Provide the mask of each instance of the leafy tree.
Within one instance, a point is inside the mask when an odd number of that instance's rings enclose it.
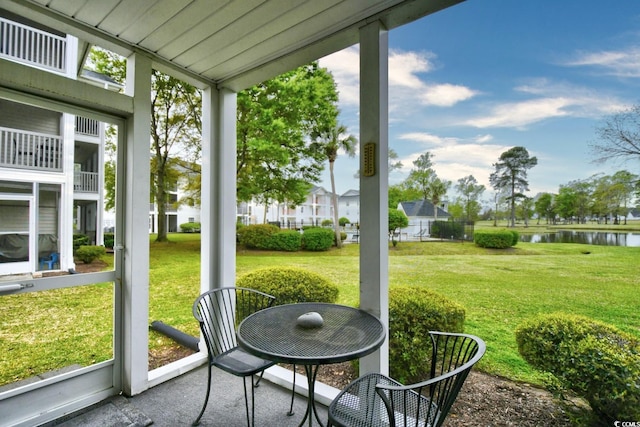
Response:
[[[355,154],[355,145],[358,143],[356,137],[347,133],[347,128],[343,125],[339,125],[327,131],[314,136],[314,141],[311,146],[315,149],[318,150],[324,154],[329,163],[332,198],[334,221],[333,221],[336,237],[336,243],[338,248],[342,248],[342,241],[340,237],[340,226],[338,216],[338,196],[336,192],[334,172],[334,165],[338,155],[339,150],[342,150],[352,158]]]
[[[591,200],[591,190],[592,184],[587,181],[572,181],[567,184],[560,186],[558,194],[555,199],[556,211],[563,219],[573,222],[574,217],[579,223],[586,222],[586,216],[590,214]]]
[[[346,217],[340,217],[338,221],[340,226],[343,227],[347,226],[346,225],[351,223],[349,219]]]
[[[431,182],[436,172],[432,168],[433,164],[432,160],[433,156],[430,152],[425,152],[419,156],[416,160],[413,161],[414,168],[411,170],[407,179],[409,186],[414,187],[419,190],[422,196],[422,200],[430,200],[430,190]]]
[[[151,138],[152,159],[151,168],[154,197],[157,205],[158,213],[158,231],[156,241],[161,242],[168,241],[166,225],[166,211],[168,200],[168,191],[177,184],[178,172],[172,159],[182,147],[192,146],[202,138],[195,123],[201,115],[200,107],[193,107],[201,105],[201,94],[196,88],[178,79],[153,69],[152,78],[152,95]]]
[[[487,188],[483,185],[478,183],[473,175],[469,175],[458,180],[458,184],[456,184],[456,189],[462,196],[463,211],[467,221],[474,221],[477,217],[480,211],[479,199]]]
[[[511,227],[515,227],[515,203],[518,198],[524,197],[523,191],[528,191],[527,171],[537,164],[537,158],[529,155],[528,151],[524,147],[516,146],[506,151],[501,154],[498,162],[494,164],[495,170],[490,176],[491,185],[497,190],[507,190],[509,193],[509,197],[511,216],[510,215]]]
[[[465,214],[464,201],[461,200],[463,199],[457,198],[454,202],[449,204],[448,208],[448,212],[451,216],[451,219],[455,220],[458,219],[463,218]]]
[[[534,211],[534,203],[533,198],[527,197],[523,197],[519,206],[520,213],[526,227],[528,227],[529,222],[529,218],[530,218]]]
[[[421,199],[422,194],[419,190],[414,187],[406,180],[401,183],[389,186],[388,193],[388,207],[391,209],[396,209],[399,203],[403,201],[409,201]]]
[[[404,212],[398,209],[389,209],[388,216],[388,227],[389,235],[392,240],[393,246],[397,245],[395,238],[395,234],[396,230],[407,227],[409,223],[408,218]]]
[[[315,62],[278,76],[239,93],[237,99],[237,196],[239,201],[248,201],[254,198],[265,203],[272,201],[294,205],[304,202],[313,181],[318,183],[326,155],[310,145],[310,135],[327,135],[336,127],[338,94],[332,75]]]
[[[541,193],[537,199],[534,204],[534,209],[538,216],[538,225],[540,222],[540,220],[543,216],[546,220],[546,223],[549,224],[549,220],[554,217],[553,195],[549,193]]]
[[[640,160],[640,105],[636,105],[632,107],[618,112],[605,118],[600,126],[596,128],[596,133],[598,140],[590,144],[596,162],[605,162],[611,160],[624,160],[635,159]]]
[[[174,187],[178,179],[177,158],[191,150],[199,151],[201,136],[200,110],[201,102],[200,92],[194,87],[180,80],[153,69],[151,99],[152,105],[150,150],[151,148],[151,165],[152,195],[158,205],[158,233],[156,241],[167,241],[166,216],[169,189]],[[106,50],[95,48],[90,53],[89,65],[96,71],[107,75],[120,83],[124,83],[126,74],[126,59]],[[115,184],[115,166],[114,159],[107,159],[106,166],[107,206],[112,206]],[[107,145],[107,151],[114,147]]]
[[[620,205],[618,214],[624,216],[625,226],[629,205],[635,196],[636,188],[640,182],[640,177],[625,170],[615,172],[612,179],[617,188],[621,203]]]

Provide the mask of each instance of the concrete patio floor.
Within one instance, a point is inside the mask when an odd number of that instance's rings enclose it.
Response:
[[[153,426],[162,427],[190,425],[199,412],[204,401],[207,379],[207,369],[204,365],[188,373],[152,388],[139,395],[129,398],[129,402],[153,421]],[[242,378],[236,377],[214,367],[212,374],[212,390],[208,406],[201,420],[201,426],[214,426],[237,427],[246,426],[243,385]],[[271,382],[264,378],[256,390],[255,420],[256,426],[297,426],[305,415],[307,398],[297,393],[294,403],[294,416],[287,416],[291,395],[291,391]],[[327,416],[326,407],[318,403],[318,408],[322,422],[326,424]],[[304,377],[298,376],[297,382],[306,382]]]

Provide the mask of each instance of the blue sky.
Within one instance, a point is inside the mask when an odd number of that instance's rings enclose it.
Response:
[[[524,146],[539,164],[529,171],[530,197],[542,191],[557,192],[560,185],[601,172],[609,174],[621,169],[640,174],[639,163],[594,165],[589,144],[595,140],[595,129],[606,116],[640,102],[640,2],[636,0],[597,1],[593,0],[546,0],[524,1],[504,0],[468,1],[389,32],[389,143],[405,166],[389,175],[390,185],[406,179],[416,157],[429,150],[434,156],[434,168],[438,176],[453,182],[449,197],[455,198],[454,186],[461,177],[471,175],[487,187],[483,199],[490,201],[494,193],[488,181],[500,154],[513,146]],[[341,120],[355,136],[359,134],[358,112],[359,80],[358,45],[319,60],[320,64],[332,71],[340,93]],[[343,155],[336,160],[336,190],[339,195],[360,185],[353,175],[358,169],[358,161]],[[331,190],[327,172],[322,185]]]

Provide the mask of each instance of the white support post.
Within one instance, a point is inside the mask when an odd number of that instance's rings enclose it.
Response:
[[[203,112],[202,122],[203,139],[202,154],[202,178],[201,223],[202,227],[201,262],[201,292],[216,288],[235,285],[236,199],[236,93],[225,89],[209,88],[203,92],[202,108]]]
[[[63,143],[62,147],[63,159],[64,183],[61,188],[60,207],[59,215],[60,221],[60,241],[58,246],[60,257],[60,268],[64,270],[75,268],[75,264],[73,254],[73,223],[69,219],[75,217],[74,206],[74,150],[75,128],[75,116],[67,113],[63,113],[61,119],[61,126],[62,130],[61,135]]]
[[[388,330],[388,33],[380,21],[370,23],[360,29],[360,200],[360,308],[379,317]],[[360,360],[360,374],[371,372],[388,373],[388,336],[380,350]]]
[[[124,226],[124,249],[122,283],[123,306],[122,304],[123,322],[123,390],[128,395],[134,395],[148,389],[149,259],[149,235],[150,153],[151,95],[151,78],[152,68],[150,59],[140,54],[134,54],[127,59],[127,71],[126,94],[133,97],[133,115],[126,121],[125,155],[123,160],[125,164],[124,209],[125,220],[118,227]]]

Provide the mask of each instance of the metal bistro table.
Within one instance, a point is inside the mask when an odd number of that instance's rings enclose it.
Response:
[[[372,353],[381,346],[385,338],[385,329],[380,320],[365,311],[341,305],[322,303],[299,303],[272,307],[256,312],[242,321],[237,331],[238,342],[240,346],[250,353],[263,358],[281,363],[304,365],[308,386],[307,410],[300,427],[308,420],[310,427],[314,418],[322,425],[316,410],[314,393],[316,376],[320,365],[338,363],[359,358]],[[298,317],[309,312],[318,312],[323,319],[322,327],[303,327],[297,324]]]

